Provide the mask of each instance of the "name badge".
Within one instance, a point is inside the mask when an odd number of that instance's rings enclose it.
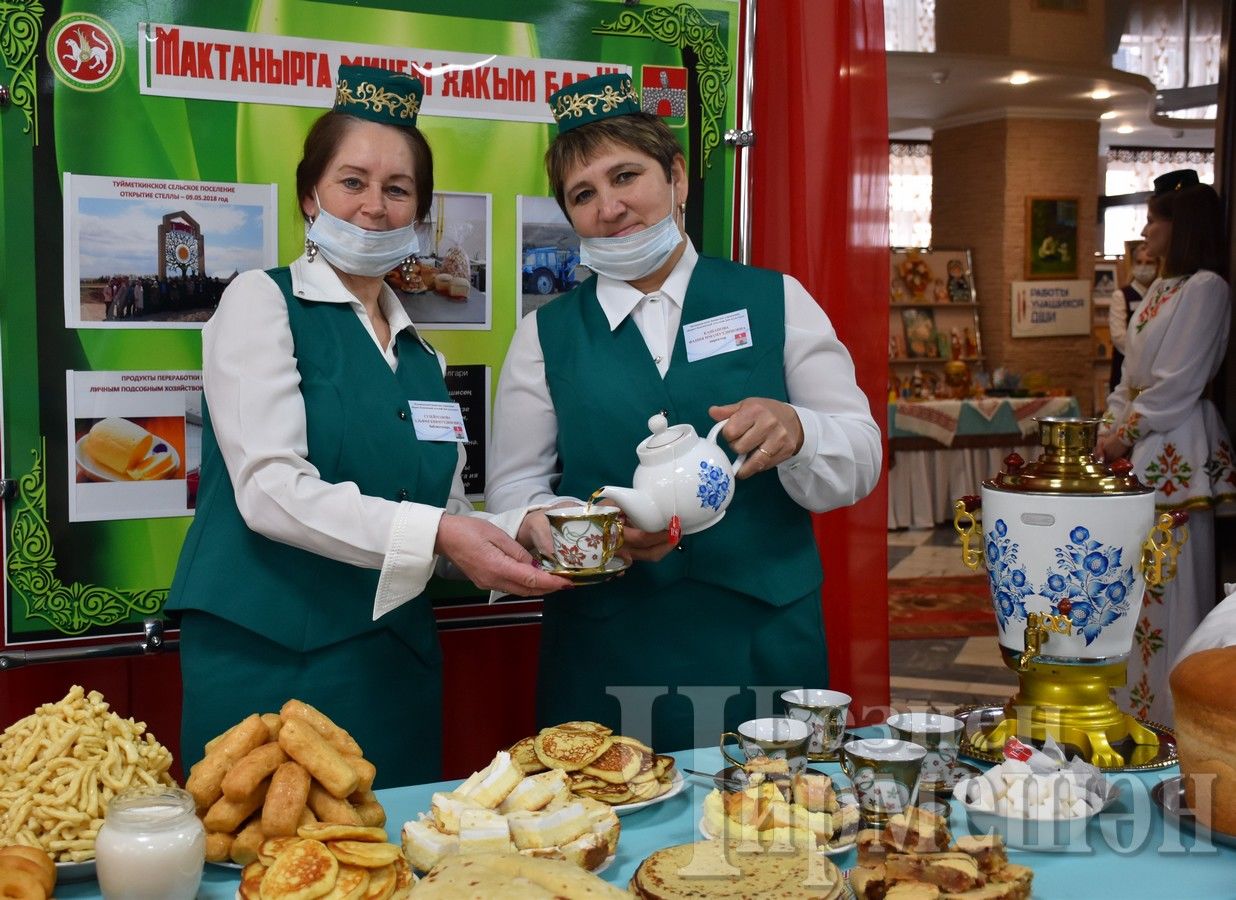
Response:
[[[468,441],[460,404],[452,402],[409,401],[416,437],[422,441],[446,441],[463,443]]]
[[[751,347],[752,341],[747,309],[736,311],[691,323],[683,326],[686,352],[688,361],[692,362],[710,357]]]

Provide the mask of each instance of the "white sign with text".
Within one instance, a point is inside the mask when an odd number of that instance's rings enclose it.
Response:
[[[1086,280],[1064,280],[1060,281],[1019,281],[1011,283],[1011,336],[1015,338],[1072,335],[1088,335],[1091,331],[1091,286]]]

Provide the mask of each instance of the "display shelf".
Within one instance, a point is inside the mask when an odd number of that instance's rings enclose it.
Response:
[[[921,364],[938,364],[950,362],[950,358],[929,357],[925,358],[909,357],[889,358],[889,363],[894,365]],[[985,361],[985,356],[961,356],[960,360],[967,363],[980,363]]]
[[[977,302],[954,302],[950,301],[946,302],[890,302],[890,307],[895,308],[950,308],[969,307],[978,306]]]

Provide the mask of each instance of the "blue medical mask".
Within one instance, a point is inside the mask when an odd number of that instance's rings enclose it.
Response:
[[[307,238],[315,243],[325,259],[342,272],[360,276],[381,276],[392,270],[403,260],[419,251],[419,243],[414,224],[385,231],[370,231],[334,216],[324,209],[318,200],[318,213],[307,233]]]
[[[621,281],[632,281],[646,277],[664,265],[683,239],[674,219],[674,190],[671,182],[671,201],[669,214],[653,226],[626,236],[585,238],[580,238],[580,264],[599,274]]]

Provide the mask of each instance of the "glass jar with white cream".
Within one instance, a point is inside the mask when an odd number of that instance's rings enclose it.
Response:
[[[205,853],[205,832],[195,813],[194,798],[177,787],[128,791],[110,800],[105,819],[95,840],[97,877],[104,899],[137,900],[193,900],[202,877]]]

